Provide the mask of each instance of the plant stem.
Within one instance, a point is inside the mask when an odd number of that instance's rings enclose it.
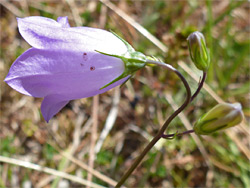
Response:
[[[203,86],[204,83],[206,78],[207,74],[206,72],[203,72],[203,76],[201,81],[200,81],[197,89],[193,95],[192,96],[190,100],[191,103],[198,94]],[[188,130],[190,131],[186,131],[182,133],[176,134],[164,134],[163,133],[162,138],[170,139],[168,138],[173,139],[170,137],[176,136],[174,135],[179,136],[181,136],[185,134],[188,134],[194,132],[193,130]]]
[[[155,64],[161,66],[170,70],[174,72],[182,81],[186,89],[187,93],[186,99],[185,101],[179,109],[178,109],[169,117],[161,128],[156,135],[146,147],[143,151],[137,158],[130,168],[128,170],[123,176],[120,180],[116,186],[116,188],[121,187],[123,184],[132,173],[135,169],[140,163],[145,156],[156,143],[162,136],[170,123],[190,102],[191,98],[191,91],[189,85],[186,80],[180,72],[173,67],[171,65],[156,61],[151,60],[147,60],[146,63],[149,64]]]
[[[175,134],[162,135],[162,138],[169,139],[171,139],[176,136],[182,136],[186,134],[194,133],[194,130],[188,130],[181,133]]]
[[[190,102],[194,101],[193,100],[198,94],[203,86],[204,83],[206,78],[207,74],[206,72],[203,72],[203,76],[201,82],[200,82],[198,87],[195,93],[192,95],[191,100]]]

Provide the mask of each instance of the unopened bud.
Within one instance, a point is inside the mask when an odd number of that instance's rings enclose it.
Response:
[[[234,126],[238,124],[242,121],[244,116],[242,110],[241,104],[239,103],[230,104],[228,103],[222,103],[217,105],[209,111],[198,120],[194,126],[194,130],[196,134],[203,135],[207,135],[215,132],[216,131],[228,128]]]
[[[197,68],[203,71],[207,71],[208,67],[209,69],[210,61],[210,55],[206,46],[205,38],[201,32],[200,32],[197,31],[190,34],[187,39],[188,41],[188,45],[191,58]]]

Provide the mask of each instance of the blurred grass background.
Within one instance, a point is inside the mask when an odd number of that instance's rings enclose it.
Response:
[[[85,186],[84,179],[96,183],[88,187],[113,186],[125,172],[171,113],[175,107],[183,102],[185,95],[185,90],[179,79],[174,74],[157,67],[141,69],[122,89],[117,88],[99,96],[98,103],[93,104],[93,98],[71,101],[48,125],[43,119],[40,112],[40,106],[42,99],[37,99],[23,95],[12,89],[3,81],[8,72],[9,68],[16,58],[30,47],[18,33],[16,17],[37,16],[43,16],[55,19],[59,16],[68,16],[71,26],[85,26],[101,28],[114,31],[128,41],[137,50],[147,55],[159,58],[175,67],[184,74],[190,84],[193,92],[197,86],[197,80],[201,74],[193,65],[189,57],[186,39],[189,34],[196,30],[203,32],[210,50],[212,64],[208,73],[207,86],[187,108],[180,118],[176,118],[172,123],[168,132],[184,131],[190,126],[203,114],[214,106],[218,101],[235,102],[241,102],[246,119],[241,125],[226,131],[207,136],[200,137],[188,135],[172,140],[162,140],[145,158],[143,162],[126,182],[126,187],[250,187],[249,168],[250,151],[249,144],[249,118],[250,114],[249,101],[249,45],[250,39],[249,2],[229,0],[217,1],[201,1],[197,0],[175,1],[166,0],[144,1],[121,0],[117,1],[37,0],[26,0],[14,1],[0,0],[0,36],[1,40],[0,51],[0,78],[1,82],[0,99],[1,103],[0,110],[0,155],[9,160],[0,163],[0,187],[80,187]],[[107,130],[106,126],[110,126],[111,131],[105,136],[100,135],[103,130]],[[45,168],[41,170],[32,170],[32,163]],[[91,127],[98,122],[97,131]],[[98,118],[93,115],[93,111],[98,112]],[[30,161],[29,166],[24,161]],[[64,172],[64,176],[57,172]],[[102,144],[100,137],[104,140]]]

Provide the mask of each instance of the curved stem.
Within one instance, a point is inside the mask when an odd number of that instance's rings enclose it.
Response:
[[[206,78],[207,74],[206,72],[203,72],[203,76],[201,82],[200,82],[198,87],[195,93],[192,95],[191,100],[190,102],[194,101],[193,100],[198,94],[203,86],[204,83]]]
[[[200,81],[197,89],[193,95],[192,96],[190,100],[191,103],[194,99],[199,93],[202,88],[206,78],[207,74],[206,72],[203,72],[202,80]],[[181,133],[179,134],[164,134],[163,133],[162,138],[168,139],[172,139],[173,137],[173,136],[177,135],[175,136],[182,136],[183,134]],[[182,133],[187,134],[189,133],[185,133],[190,131],[186,131]]]
[[[177,109],[166,121],[156,135],[146,147],[143,151],[137,158],[130,168],[128,170],[123,176],[120,180],[116,186],[117,187],[121,187],[126,180],[131,174],[139,164],[145,156],[156,143],[162,136],[170,123],[190,102],[191,98],[191,91],[189,85],[186,80],[180,72],[170,65],[160,62],[151,60],[147,60],[146,63],[149,64],[155,64],[161,66],[170,70],[174,72],[182,81],[186,89],[187,93],[186,99],[182,106]]]

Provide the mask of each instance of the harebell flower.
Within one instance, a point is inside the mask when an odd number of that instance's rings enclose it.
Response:
[[[137,70],[145,66],[146,56],[139,52],[136,52],[127,42],[110,32],[100,29],[85,27],[70,27],[67,17],[59,17],[56,21],[45,17],[33,16],[34,17],[18,18],[18,28],[21,35],[32,47],[25,52],[13,63],[5,80],[6,83],[14,89],[23,94],[44,99],[41,105],[41,111],[44,118],[47,122],[67,104],[70,100],[88,97],[103,93],[125,82]]]

